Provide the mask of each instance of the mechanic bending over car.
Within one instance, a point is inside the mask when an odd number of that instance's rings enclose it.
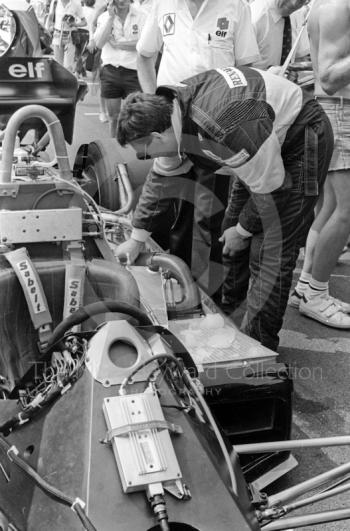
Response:
[[[213,68],[229,66],[249,66],[255,63],[260,57],[250,14],[250,9],[244,0],[153,0],[151,9],[137,45],[137,67],[139,80],[143,92],[154,93],[158,85],[177,85],[184,79]],[[227,202],[229,186],[231,179],[229,175],[223,176],[225,170],[221,169],[221,176],[200,171],[198,166],[196,172],[188,158],[184,157],[180,166],[177,157],[160,157],[155,159],[151,171],[153,180],[162,179],[164,175],[181,176],[181,199],[176,203],[171,205],[171,211],[164,213],[163,221],[158,220],[158,226],[153,235],[156,241],[186,262],[197,282],[216,302],[220,302],[223,279],[222,254],[222,246],[218,240],[221,233],[221,226]],[[158,72],[156,66],[156,57],[160,57]]]
[[[267,72],[247,67],[228,67],[210,70],[187,79],[179,86],[159,86],[155,94],[134,93],[127,97],[119,115],[116,140],[123,146],[131,144],[138,159],[187,155],[194,165],[211,172],[223,167],[231,169],[245,187],[233,185],[224,221],[224,231],[220,239],[223,243],[223,253],[231,256],[238,281],[233,284],[233,295],[239,305],[247,296],[247,311],[242,324],[242,330],[269,348],[276,350],[279,342],[278,333],[281,328],[297,257],[313,219],[313,209],[326,176],[333,148],[333,134],[329,120],[319,104],[299,87],[286,79]],[[133,216],[133,227],[152,232],[160,215],[169,206],[169,201],[181,193],[181,183],[176,176],[155,182],[147,178]],[[128,256],[133,263],[144,245],[132,233],[131,239],[118,246],[117,255],[121,260]]]

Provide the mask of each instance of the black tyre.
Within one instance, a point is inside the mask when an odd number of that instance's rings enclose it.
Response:
[[[116,142],[112,139],[105,139],[102,141],[95,141],[81,146],[78,151],[75,161],[73,170],[75,177],[83,189],[91,195],[98,204],[113,211],[120,209],[119,190],[117,176],[117,164],[121,162],[116,149]]]

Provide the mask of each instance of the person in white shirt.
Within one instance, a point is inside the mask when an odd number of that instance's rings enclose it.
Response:
[[[157,85],[178,84],[184,79],[212,68],[236,65],[249,65],[259,59],[259,52],[250,17],[250,9],[245,0],[153,0],[152,8],[147,19],[137,46],[138,56],[138,71],[140,83],[144,92],[154,93]],[[154,162],[153,169],[147,179],[155,182],[164,176],[183,175],[181,189],[178,193],[178,197],[187,197],[187,201],[183,201],[177,211],[177,220],[171,228],[170,250],[189,264],[195,277],[210,294],[219,296],[219,291],[222,280],[221,256],[222,247],[218,240],[221,233],[221,220],[227,200],[230,177],[216,179],[212,172],[192,171],[190,161],[185,157],[181,160],[175,157],[159,157]],[[122,256],[124,248],[132,258],[150,233],[135,227],[132,234],[132,239],[118,250]],[[155,58],[162,50],[162,55],[158,72],[156,76]]]
[[[122,99],[132,92],[139,90],[137,70],[136,45],[146,18],[144,11],[132,4],[130,0],[112,0],[108,5],[107,10],[99,17],[94,39],[97,47],[102,50],[101,55],[102,66],[100,74],[101,88],[101,97],[105,99],[110,127],[110,134],[114,138],[116,125]]]
[[[153,0],[152,9],[148,17],[137,45],[138,57],[138,65],[140,84],[145,92],[154,92],[157,85],[170,84],[178,84],[181,80],[206,70],[212,67],[221,67],[234,64],[240,66],[255,63],[259,58],[259,52],[251,22],[249,8],[243,0],[222,0],[215,2],[208,0]],[[163,49],[157,80],[154,65],[154,56]]]
[[[80,27],[85,27],[87,23],[85,19],[81,3],[79,0],[52,0],[50,6],[48,21],[48,29],[53,32],[52,46],[55,60],[62,64],[68,69],[72,71],[74,67],[75,47],[71,41],[71,33],[73,29]]]
[[[253,27],[254,27],[259,48],[261,59],[254,64],[255,67],[265,70],[273,66],[281,65],[283,38],[284,28],[286,21],[286,17],[290,17],[291,31],[291,45],[292,47],[301,29],[305,19],[306,12],[302,7],[308,3],[308,0],[254,0],[250,5]],[[295,58],[299,60],[304,60],[310,52],[310,48],[306,27],[302,34],[296,50]]]

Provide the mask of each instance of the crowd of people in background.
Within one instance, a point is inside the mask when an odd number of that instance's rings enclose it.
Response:
[[[265,100],[277,114],[271,119],[268,115],[264,127],[274,129],[278,150],[268,148],[273,135],[260,137],[262,131],[247,131],[260,147],[250,154],[250,146],[238,141],[238,160],[233,164],[199,164],[184,150],[174,153],[152,152],[151,143],[161,143],[163,131],[148,133],[140,158],[155,158],[135,210],[131,238],[119,247],[118,254],[134,261],[151,234],[173,253],[184,259],[198,282],[232,318],[246,299],[247,307],[242,326],[245,331],[271,348],[276,349],[291,286],[293,270],[300,246],[305,246],[305,259],[301,275],[288,303],[299,309],[300,313],[331,327],[350,329],[350,304],[332,297],[329,291],[329,278],[350,235],[350,125],[350,64],[348,27],[350,16],[350,0],[26,0],[32,4],[39,22],[51,38],[51,47],[54,58],[78,77],[88,77],[100,85],[100,120],[109,124],[110,136],[116,137],[124,99],[130,107],[144,99],[130,100],[132,94],[161,94],[159,87],[172,86],[173,99],[181,98],[175,90],[183,80],[211,70],[237,68],[233,87],[250,86],[252,76],[246,67],[273,74],[276,78],[264,78]],[[304,108],[304,103],[312,101],[325,112],[332,126],[335,141],[333,155],[328,171],[317,157],[317,144],[312,144],[312,126],[306,133],[305,149],[297,155],[288,142],[288,131]],[[251,224],[252,213],[262,198],[272,197],[278,211],[279,193],[299,193],[297,218],[303,212],[298,231],[291,235],[290,220],[281,221],[285,212],[279,212],[281,233],[279,250],[267,245],[269,228]],[[239,109],[243,129],[248,121],[261,124],[265,106],[255,101],[255,107]],[[174,103],[169,127],[179,135],[176,142],[181,143],[181,113]],[[259,191],[259,184],[251,185],[253,180],[264,175],[264,164],[269,168],[271,181],[276,170],[276,184],[269,183]],[[296,114],[284,128],[280,111],[287,115],[294,108]],[[279,170],[269,164],[278,151],[281,163]],[[249,180],[245,181],[238,168],[249,166]],[[241,213],[246,204],[250,205],[250,223]],[[266,258],[268,252],[276,254],[274,263]],[[293,181],[296,170],[302,176],[297,183]],[[259,143],[262,137],[267,141],[262,148]],[[279,268],[270,279],[276,263]],[[233,123],[238,117],[233,113],[231,119]],[[317,197],[316,216],[312,222]],[[254,157],[257,151],[264,157]]]

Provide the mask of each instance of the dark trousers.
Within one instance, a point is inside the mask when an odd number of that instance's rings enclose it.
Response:
[[[224,279],[224,270],[222,262],[222,245],[218,240],[222,233],[222,224],[228,199],[230,177],[226,175],[216,175],[210,170],[195,166],[186,176],[187,193],[182,190],[182,196],[186,195],[186,200],[178,201],[176,217],[170,232],[170,252],[181,257],[188,264],[195,279],[206,292],[215,299],[221,300],[221,290]]]
[[[253,201],[256,210],[259,214],[259,226],[251,239],[250,247],[232,257],[224,256],[225,278],[223,289],[223,304],[227,312],[238,307],[243,300],[247,298],[247,310],[242,323],[242,330],[272,350],[277,350],[279,339],[278,334],[281,328],[291,286],[293,273],[300,248],[305,244],[306,237],[314,217],[314,209],[318,195],[306,195],[305,189],[310,180],[308,160],[310,155],[307,145],[303,142],[290,143],[289,149],[283,153],[286,176],[284,185],[271,194],[252,194],[238,180],[233,184],[229,207],[226,212],[223,227],[226,228],[237,224],[242,209],[248,200]],[[318,146],[316,153],[316,178],[320,189],[325,180],[333,149],[333,135],[331,126],[325,115],[313,125],[312,132],[317,134]]]

